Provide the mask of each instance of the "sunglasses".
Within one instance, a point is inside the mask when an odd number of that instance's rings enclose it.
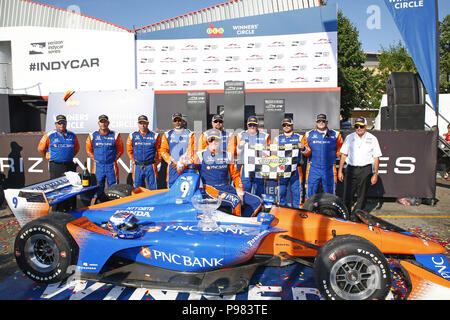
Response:
[[[354,127],[355,129],[359,129],[359,128],[363,129],[367,126],[363,125],[355,125]]]
[[[65,121],[60,121],[56,123],[59,125],[65,125],[68,123]]]
[[[255,124],[249,124],[246,126],[251,127],[256,127],[259,125]]]
[[[212,122],[216,123],[223,123],[223,121],[221,120],[216,120]]]
[[[182,122],[182,119],[174,119],[173,122]]]
[[[219,142],[220,140],[214,137],[212,137],[207,140],[209,143],[210,143],[214,141],[215,141]]]
[[[290,127],[293,125],[289,124],[282,124],[283,127]]]
[[[320,123],[325,123],[328,121],[324,120],[318,120],[315,122]]]

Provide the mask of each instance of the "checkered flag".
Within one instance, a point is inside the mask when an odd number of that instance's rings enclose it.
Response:
[[[246,177],[267,178],[271,179],[284,178],[289,178],[297,168],[299,153],[298,145],[294,144],[279,145],[275,144],[266,145],[258,144],[249,145],[245,144],[244,161],[244,173]]]

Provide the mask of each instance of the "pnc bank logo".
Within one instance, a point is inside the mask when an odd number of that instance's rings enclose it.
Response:
[[[210,24],[208,29],[206,30],[207,34],[209,34],[210,37],[223,37],[224,29],[225,28],[217,28]]]

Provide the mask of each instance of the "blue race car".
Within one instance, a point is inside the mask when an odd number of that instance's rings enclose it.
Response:
[[[68,212],[52,212],[59,204],[76,196],[78,202],[89,204],[98,186],[84,187],[72,183],[65,177],[20,189],[9,189],[5,191],[8,204],[22,227],[15,240],[15,255],[18,265],[26,276],[40,283],[55,283],[72,276],[124,286],[171,289],[221,295],[235,294],[245,289],[256,269],[261,266],[280,266],[290,263],[301,263],[314,268],[316,285],[323,297],[331,299],[385,299],[391,289],[391,278],[387,257],[401,258],[402,265],[411,278],[425,279],[433,284],[434,293],[444,290],[447,295],[449,286],[447,261],[434,273],[416,266],[426,265],[430,261],[443,261],[445,249],[439,245],[407,234],[403,230],[361,211],[359,223],[346,220],[347,210],[333,195],[320,195],[304,205],[308,210],[274,206],[269,203],[256,217],[239,217],[227,213],[216,199],[206,199],[201,192],[199,174],[195,169],[187,168],[170,189],[152,191],[142,188],[133,189],[127,185],[117,185],[105,191],[105,202],[87,206]],[[417,284],[412,280],[411,293]]]

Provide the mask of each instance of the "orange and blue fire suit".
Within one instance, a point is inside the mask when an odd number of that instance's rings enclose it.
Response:
[[[184,156],[188,160],[192,158],[194,152],[195,144],[195,137],[193,132],[187,129],[183,129],[179,130],[175,129],[171,129],[163,134],[161,141],[160,152],[161,157],[163,158],[168,165],[167,176],[166,180],[169,189],[178,177],[179,173],[176,169],[171,166],[172,163],[177,162]]]
[[[70,131],[61,132],[55,129],[43,135],[38,145],[38,152],[49,162],[50,180],[62,176],[67,171],[75,171],[76,169],[73,159],[80,149],[78,139],[74,133]]]
[[[297,164],[297,169],[293,172],[289,178],[279,178],[278,182],[279,192],[279,205],[287,205],[286,197],[288,188],[289,186],[291,191],[292,199],[292,206],[296,208],[300,208],[301,201],[302,197],[302,191],[303,175],[302,168],[300,164],[301,158],[301,154],[299,153]],[[296,133],[292,133],[289,137],[284,134],[280,135],[274,139],[274,144],[282,145],[286,145],[291,144],[297,145],[302,141],[302,136]]]
[[[306,193],[307,198],[312,196],[317,192],[320,182],[322,185],[323,192],[334,194],[337,181],[336,164],[336,158],[340,156],[340,149],[343,143],[341,132],[329,129],[323,134],[315,129],[307,132],[303,138],[302,141],[306,148],[305,156],[308,157],[308,162],[306,172],[306,177],[305,181]]]
[[[225,151],[229,152],[234,156],[232,157],[236,157],[236,138],[234,134],[230,132],[225,130],[221,130],[222,136],[222,150]],[[201,151],[207,148],[208,145],[206,139],[205,133],[202,133],[202,134],[199,139],[198,144],[196,151]]]
[[[92,171],[96,176],[99,185],[98,194],[104,190],[106,179],[109,187],[119,182],[119,173],[117,163],[117,161],[124,152],[123,142],[119,133],[110,130],[107,134],[103,135],[98,131],[88,135],[86,142],[86,151],[89,157],[94,160],[94,164]]]
[[[132,177],[133,179],[135,188],[144,187],[146,183],[149,190],[157,190],[157,166],[160,161],[159,150],[161,142],[161,139],[158,133],[149,130],[146,134],[142,134],[138,131],[134,132],[128,136],[126,149],[128,156],[133,163]]]
[[[248,170],[246,170],[246,165],[245,163],[247,156],[244,151],[243,159],[240,160],[242,164],[240,166],[241,177],[244,188],[244,191],[251,193],[253,189],[253,194],[254,194],[260,197],[265,191],[265,179],[256,177],[255,172],[251,172]],[[267,133],[258,131],[258,133],[253,136],[248,133],[248,131],[242,131],[237,137],[237,149],[238,157],[242,150],[239,146],[241,141],[245,141],[249,146],[254,145],[263,145],[265,146],[270,144],[270,138]]]
[[[207,195],[213,198],[221,198],[222,205],[230,207],[233,211],[233,215],[244,216],[255,216],[258,212],[262,205],[262,201],[259,197],[244,191],[240,174],[234,161],[231,154],[225,151],[219,151],[219,153],[213,153],[208,149],[197,152],[194,156],[193,161],[199,170],[202,183]],[[243,195],[244,206],[242,207],[241,200],[238,194]],[[229,183],[231,177],[233,181],[234,187]]]

